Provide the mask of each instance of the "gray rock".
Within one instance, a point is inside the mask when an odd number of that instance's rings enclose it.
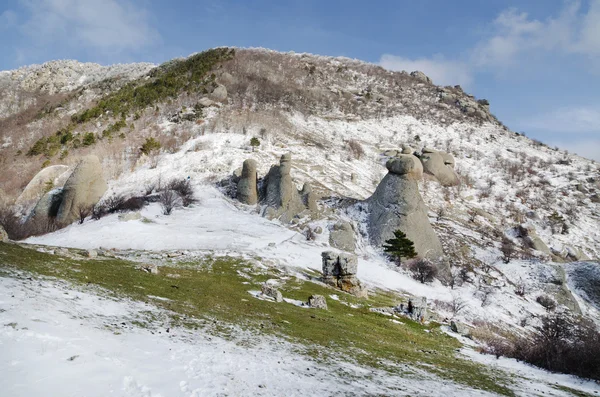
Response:
[[[339,276],[352,276],[357,274],[358,259],[356,255],[349,254],[345,253],[340,253],[338,257],[339,265]]]
[[[312,189],[311,185],[307,182],[308,183],[304,183],[301,193],[303,203],[308,210],[315,213],[318,209],[316,201],[317,199],[315,194]]]
[[[568,275],[568,282],[581,297],[593,305],[596,309],[600,310],[600,262],[587,261],[589,262],[574,262],[565,265],[565,269]]]
[[[209,107],[213,105],[214,105],[214,101],[206,97],[202,97],[198,102],[201,106],[205,107]]]
[[[62,201],[63,193],[62,187],[57,189],[54,189],[46,193],[38,202],[28,217],[27,222],[43,222],[48,221],[49,218],[53,218],[57,216],[60,205]]]
[[[214,101],[223,102],[227,99],[227,95],[228,95],[226,87],[223,85],[218,85],[215,89],[211,94],[211,97]]]
[[[314,233],[318,234],[322,234],[323,232],[323,230],[321,226],[316,226],[318,227],[315,227],[313,231],[314,231]]]
[[[355,233],[353,228],[351,224],[345,221],[341,221],[334,224],[331,229],[329,237],[329,242],[331,246],[345,251],[353,252],[356,248]]]
[[[8,242],[9,240],[8,234],[2,226],[1,224],[0,227],[0,242]]]
[[[424,150],[420,159],[422,163],[424,172],[435,177],[442,186],[455,186],[459,184],[459,180],[457,175],[453,169],[454,163],[452,156],[443,152],[426,152]],[[445,164],[447,160],[450,164],[449,165]]]
[[[140,212],[127,212],[129,213],[124,213],[119,215],[118,218],[121,221],[127,222],[128,221],[136,220],[140,220],[142,217]]]
[[[297,215],[306,209],[302,200],[301,195],[296,188],[293,182],[290,174],[291,166],[291,153],[282,155],[279,166],[272,166],[263,184],[262,203],[267,205],[266,215],[271,219],[277,218],[284,222],[289,222]]]
[[[65,165],[53,165],[55,166],[50,166],[43,169],[34,176],[17,199],[15,203],[17,205],[25,205],[31,202],[38,202],[44,195],[48,189],[48,186],[51,186],[51,189],[61,187],[63,186],[69,174],[69,167]]]
[[[159,269],[157,265],[153,264],[142,264],[142,265],[138,267],[138,269],[151,274],[159,274]]]
[[[387,150],[383,152],[383,155],[389,157],[395,157],[398,153],[398,151],[396,150]]]
[[[427,214],[427,209],[418,190],[417,180],[418,172],[418,160],[414,156],[402,155],[410,159],[395,159],[390,161],[401,161],[402,165],[388,162],[387,167],[390,172],[383,179],[372,196],[367,201],[369,208],[368,225],[369,236],[373,245],[380,246],[387,240],[394,237],[393,232],[400,228],[414,244],[416,252],[422,257],[433,259],[437,259],[443,255],[441,243],[430,224]]]
[[[411,76],[422,82],[432,84],[432,80],[422,72],[420,71],[414,71],[410,73],[410,77]]]
[[[527,237],[527,241],[531,248],[538,251],[551,256],[551,252],[547,245],[536,235],[530,235]]]
[[[367,289],[363,287],[356,276],[357,268],[357,256],[349,254],[337,254],[331,251],[326,251],[322,253],[322,259],[323,281],[327,284],[359,297],[364,298],[368,297]]]
[[[468,326],[457,321],[452,320],[450,324],[450,329],[454,332],[464,336],[468,336],[471,334],[471,330]]]
[[[401,154],[412,154],[416,151],[412,147],[407,145],[403,145],[402,148]]]
[[[78,219],[78,212],[81,207],[93,207],[100,199],[107,190],[107,185],[102,174],[102,169],[98,157],[91,155],[83,158],[64,185],[62,199],[57,215],[57,221],[61,224],[68,224]]]
[[[238,183],[237,190],[237,199],[244,204],[253,205],[258,202],[257,181],[257,165],[255,160],[251,159],[244,160],[241,177]]]
[[[328,309],[325,297],[321,295],[311,295],[309,298],[308,303],[310,307],[327,310]]]
[[[90,249],[92,250],[86,250],[85,252],[85,256],[87,256],[89,258],[96,258],[98,255],[96,250]]]
[[[405,178],[412,180],[417,180],[421,179],[423,172],[423,167],[421,163],[417,157],[410,155],[399,155],[398,157],[391,159],[386,163],[386,167],[390,173],[391,173],[403,176]]]
[[[590,196],[590,199],[592,203],[600,203],[600,195],[598,194],[594,194]]]
[[[266,283],[264,283],[261,288],[261,290],[262,294],[273,299],[277,302],[282,302],[283,298],[281,292],[276,288]]]

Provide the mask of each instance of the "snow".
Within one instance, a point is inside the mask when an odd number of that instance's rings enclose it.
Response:
[[[0,386],[3,395],[14,397],[44,395],[84,395],[89,397],[113,395],[133,397],[256,395],[260,396],[329,395],[403,395],[442,396],[446,395],[485,396],[491,394],[462,387],[416,369],[410,370],[417,375],[403,378],[341,361],[317,363],[298,353],[303,348],[274,338],[234,330],[232,340],[213,335],[201,326],[195,332],[170,327],[165,313],[150,304],[109,298],[96,291],[81,291],[64,282],[27,279],[17,275],[17,279],[0,276],[0,366],[3,370]],[[149,323],[148,328],[139,328],[131,323],[144,317],[147,312],[160,319]]]

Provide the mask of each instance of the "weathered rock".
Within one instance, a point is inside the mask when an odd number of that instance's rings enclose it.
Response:
[[[43,222],[56,217],[62,201],[63,194],[63,190],[60,188],[54,189],[46,193],[38,202],[28,217],[27,222]]]
[[[198,102],[201,106],[205,107],[209,107],[213,105],[214,105],[214,101],[206,97],[202,97]]]
[[[363,287],[356,276],[357,268],[357,256],[349,254],[336,254],[331,251],[324,251],[322,257],[323,281],[327,284],[333,286],[358,297],[368,297],[367,289]]]
[[[387,150],[383,152],[383,155],[389,157],[393,157],[397,155],[398,153],[398,151],[396,150]]]
[[[237,199],[244,204],[253,205],[258,202],[257,181],[257,165],[255,160],[251,159],[248,159],[243,162],[242,172],[237,189]]]
[[[66,181],[69,175],[69,167],[65,165],[55,165],[44,168],[34,176],[17,199],[15,204],[20,205],[25,205],[29,203],[39,201],[44,195],[48,191],[54,188],[62,187]]]
[[[423,167],[421,163],[417,157],[410,155],[399,155],[398,157],[391,159],[386,163],[386,167],[390,173],[401,175],[405,178],[412,180],[417,180],[421,179],[423,172]]]
[[[443,255],[441,243],[430,224],[427,214],[427,209],[418,191],[417,178],[420,168],[418,167],[419,161],[414,156],[402,155],[401,158],[390,160],[387,165],[389,172],[377,187],[375,193],[366,201],[369,205],[369,213],[368,224],[369,236],[373,245],[381,246],[387,240],[394,237],[394,231],[399,229],[404,232],[414,244],[416,252],[422,257],[436,259]]]
[[[8,242],[9,239],[8,234],[2,226],[1,224],[0,227],[0,242]]]
[[[142,264],[142,265],[138,267],[138,269],[151,274],[159,274],[159,269],[157,265],[153,264]]]
[[[410,73],[410,75],[420,81],[427,83],[432,84],[432,80],[422,72],[420,71],[414,71]]]
[[[64,186],[62,200],[57,215],[57,221],[63,224],[67,224],[72,222],[78,218],[78,212],[81,207],[92,207],[98,202],[107,189],[107,185],[102,174],[102,169],[98,157],[92,155],[84,157],[67,181]]]
[[[439,152],[440,156],[441,155],[445,165],[450,166],[448,167],[454,168],[455,166],[455,162],[454,158],[451,154],[444,152]]]
[[[318,234],[322,234],[323,232],[323,230],[321,226],[316,226],[318,227],[315,227],[313,231],[314,231],[314,233]]]
[[[283,298],[281,292],[276,288],[272,286],[267,283],[264,283],[261,288],[261,290],[262,294],[273,299],[277,302],[282,302]]]
[[[85,256],[87,256],[89,258],[96,258],[98,255],[96,250],[90,249],[85,251]]]
[[[215,101],[223,102],[227,99],[227,95],[228,95],[226,87],[223,85],[218,85],[211,94],[211,98]]]
[[[291,153],[282,155],[279,166],[272,166],[263,184],[262,202],[267,205],[268,209],[266,215],[271,218],[277,218],[284,222],[288,222],[300,213],[306,209],[302,201],[302,197],[296,188],[293,182],[290,174],[291,166]]]
[[[327,310],[328,309],[325,297],[321,295],[311,295],[309,298],[308,303],[310,307]]]
[[[407,145],[403,145],[402,148],[401,154],[412,154],[416,151],[412,147]]]
[[[590,196],[590,199],[592,203],[600,203],[600,195],[598,194],[594,194]]]
[[[412,308],[412,313],[410,313],[411,317],[416,320],[421,322],[425,322],[428,318],[427,307],[427,301],[426,297],[417,297],[410,300]]]
[[[424,152],[420,158],[424,172],[435,177],[442,186],[455,186],[459,184],[459,180],[458,177],[453,169],[454,163],[452,156],[442,152]],[[446,165],[446,160],[452,165]]]
[[[308,210],[312,212],[316,212],[317,210],[316,195],[313,191],[311,185],[307,182],[308,183],[304,183],[301,193],[303,203]]]
[[[551,255],[551,251],[541,238],[536,235],[532,233],[530,233],[530,234],[526,239],[527,242],[529,246],[533,249],[543,253],[547,255]]]
[[[454,332],[464,336],[469,336],[471,333],[471,329],[467,326],[457,321],[452,320],[450,324],[450,329]]]
[[[127,222],[128,221],[136,220],[140,220],[142,217],[140,212],[127,212],[129,213],[124,213],[119,215],[118,218],[121,221]]]
[[[329,237],[329,242],[332,247],[340,249],[346,251],[353,252],[356,248],[355,233],[353,228],[351,224],[345,221],[341,221],[334,224],[331,229]]]

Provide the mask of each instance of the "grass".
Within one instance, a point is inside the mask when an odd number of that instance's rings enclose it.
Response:
[[[169,298],[165,301],[152,299],[153,304],[171,311],[176,326],[197,326],[199,320],[217,320],[222,323],[284,338],[307,347],[304,353],[318,360],[328,360],[341,356],[350,361],[395,373],[400,372],[398,364],[406,364],[471,387],[508,395],[514,395],[508,386],[510,382],[503,372],[489,372],[486,367],[458,357],[454,354],[461,345],[455,339],[439,331],[438,324],[423,325],[405,318],[401,324],[392,323],[388,316],[369,311],[369,306],[389,306],[395,299],[390,293],[374,294],[367,302],[315,283],[294,278],[288,279],[281,288],[284,297],[306,301],[311,294],[325,295],[330,310],[305,309],[291,304],[254,299],[247,291],[259,289],[262,282],[270,278],[278,278],[277,270],[257,269],[250,263],[231,257],[211,257],[181,265],[175,264],[160,267],[160,273],[156,275],[136,270],[138,264],[114,258],[76,259],[47,254],[20,245],[0,243],[0,271],[21,270],[40,275],[61,278],[77,284],[98,286],[119,296],[141,301],[149,301],[148,295]],[[362,305],[355,309],[345,306],[344,302]],[[340,295],[340,302],[329,298],[332,293]],[[226,325],[223,329],[225,336],[229,331]],[[404,371],[403,376],[415,376]]]

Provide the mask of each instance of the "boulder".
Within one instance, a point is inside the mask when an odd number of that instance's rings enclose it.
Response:
[[[565,265],[565,268],[568,275],[569,283],[581,297],[593,305],[596,309],[600,310],[600,262],[586,261],[588,262],[576,262]]]
[[[140,212],[127,212],[129,213],[124,213],[119,215],[118,218],[121,221],[127,222],[128,221],[136,220],[140,220],[142,217]]]
[[[326,310],[328,309],[325,297],[321,295],[311,295],[308,301],[308,305],[313,308],[323,309]]]
[[[57,216],[60,205],[62,201],[63,193],[63,188],[57,188],[59,189],[54,189],[48,192],[40,199],[31,212],[27,219],[27,222],[45,222],[50,218],[54,218]]]
[[[0,242],[8,242],[9,239],[8,234],[2,226],[1,224],[0,227]]]
[[[159,270],[157,265],[153,264],[143,264],[138,267],[139,270],[152,274],[159,274]]]
[[[441,243],[430,224],[427,214],[427,209],[418,190],[417,180],[421,169],[418,159],[414,156],[402,155],[401,157],[389,161],[386,165],[389,171],[380,183],[371,197],[367,201],[369,209],[368,222],[367,226],[372,244],[379,247],[387,240],[394,237],[394,231],[400,228],[414,244],[415,249],[419,256],[431,259],[437,259],[443,255]]]
[[[402,148],[401,154],[412,154],[416,151],[412,147],[407,145],[403,145]]]
[[[551,255],[551,251],[541,238],[534,234],[530,233],[530,234],[526,239],[527,242],[529,246],[533,249],[543,253],[547,255]]]
[[[356,276],[358,260],[356,256],[351,254],[337,254],[331,251],[322,252],[322,261],[323,279],[324,283],[333,286],[358,297],[365,298],[368,296],[366,288],[363,287]]]
[[[34,176],[17,199],[15,203],[17,205],[26,205],[29,203],[38,201],[43,197],[45,193],[53,188],[62,187],[66,181],[69,175],[69,167],[65,165],[55,165],[44,168]]]
[[[244,204],[253,205],[258,202],[257,181],[257,165],[255,160],[251,159],[246,159],[243,164],[241,176],[237,186],[237,199]]]
[[[356,249],[355,233],[353,228],[351,224],[345,221],[341,221],[334,224],[331,229],[329,237],[329,242],[332,247],[337,248],[341,250],[352,252]]]
[[[291,153],[282,155],[279,166],[272,166],[263,183],[262,198],[262,203],[268,207],[266,214],[270,219],[277,218],[284,222],[289,222],[297,215],[306,209],[302,200],[301,194],[296,188],[293,182],[290,174],[291,168]]]
[[[426,83],[432,84],[432,80],[422,72],[420,71],[414,71],[410,73],[410,77],[411,76],[420,81]]]
[[[223,102],[226,100],[228,95],[227,90],[225,86],[220,84],[214,90],[211,94],[211,99],[215,100],[213,101]]]
[[[276,288],[272,286],[267,283],[264,283],[261,288],[261,293],[265,296],[269,297],[273,299],[277,302],[282,302],[283,298],[281,292]]]
[[[205,107],[209,107],[213,105],[214,105],[214,101],[206,97],[202,97],[198,102],[201,106]]]
[[[457,175],[453,169],[454,165],[454,160],[451,155],[443,152],[426,152],[423,149],[423,153],[420,158],[424,172],[435,177],[442,186],[455,186],[459,184],[459,180]]]
[[[98,157],[91,155],[83,158],[66,182],[63,189],[61,203],[57,215],[57,221],[62,224],[68,224],[78,219],[78,212],[81,207],[93,207],[100,199],[107,190],[107,186],[102,173],[102,168]]]
[[[92,249],[85,251],[85,256],[89,258],[96,258],[98,255],[97,251]]]

